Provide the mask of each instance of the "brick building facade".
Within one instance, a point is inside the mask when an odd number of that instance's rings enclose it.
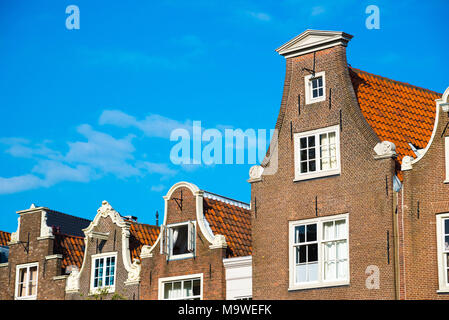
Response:
[[[277,131],[264,162],[250,169],[251,205],[202,190],[189,182],[178,182],[166,193],[164,219],[161,226],[145,225],[132,216],[122,216],[105,201],[92,221],[64,214],[42,207],[19,211],[18,230],[13,233],[0,232],[0,283],[5,290],[0,290],[0,299],[93,299],[97,298],[156,299],[447,299],[449,295],[449,132],[449,89],[442,94],[352,68],[347,62],[346,49],[352,36],[342,32],[307,30],[276,50],[286,59],[286,71],[281,106],[275,127]]]

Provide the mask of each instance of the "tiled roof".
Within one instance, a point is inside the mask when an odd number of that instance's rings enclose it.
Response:
[[[152,246],[157,239],[160,231],[160,227],[156,226],[134,222],[131,222],[130,231],[130,235],[129,244],[131,256],[131,262],[135,259],[139,259],[141,250],[144,245]]]
[[[414,86],[407,83],[396,81],[353,68],[350,68],[350,74],[359,105],[364,116],[381,141],[389,141],[394,143],[396,147],[396,151],[398,155],[397,160],[400,165],[404,156],[411,156],[417,158],[409,143],[413,144],[417,149],[421,149],[425,148],[431,137],[435,120],[436,104],[435,100],[441,97],[442,95],[433,91]]]
[[[9,241],[10,241],[11,238],[11,234],[7,232],[1,231],[0,232],[0,246],[7,246]]]
[[[205,217],[214,235],[224,235],[226,238],[228,246],[228,257],[248,256],[252,254],[251,239],[251,214],[248,205],[240,203],[236,201],[221,200],[217,197],[209,197],[205,196],[203,205]]]
[[[63,254],[62,267],[64,269],[69,266],[74,265],[80,269],[83,261],[84,251],[84,238],[76,236],[62,234],[58,233],[54,233],[55,237],[54,246],[54,254]]]

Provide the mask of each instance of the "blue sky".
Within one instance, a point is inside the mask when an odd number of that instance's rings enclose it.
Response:
[[[449,50],[447,13],[449,8],[447,1],[303,1],[297,0],[253,1],[95,1],[89,0],[51,1],[0,0],[0,230],[14,231],[17,223],[16,211],[28,208],[31,203],[91,219],[103,200],[108,200],[121,214],[138,216],[140,222],[153,223],[155,211],[163,212],[163,196],[172,184],[184,180],[197,184],[200,188],[244,201],[250,200],[250,185],[246,182],[250,165],[178,166],[170,162],[169,155],[174,143],[169,140],[170,130],[191,125],[192,121],[201,121],[204,128],[270,129],[274,127],[281,100],[286,61],[273,50],[307,29],[339,30],[355,35],[348,47],[348,61],[353,67],[427,88],[442,93],[449,84],[447,58]],[[80,8],[80,30],[69,30],[65,28],[66,7],[73,4]],[[369,30],[365,27],[366,7],[373,4],[380,8],[380,30]]]

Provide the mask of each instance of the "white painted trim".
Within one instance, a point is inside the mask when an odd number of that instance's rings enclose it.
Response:
[[[448,183],[449,181],[449,137],[445,137],[445,166],[446,172],[445,181],[443,182]]]
[[[332,126],[304,132],[294,133],[294,151],[295,177],[293,181],[299,181],[328,176],[337,175],[341,173],[340,148],[340,129],[339,125]],[[337,168],[329,170],[318,171],[319,167],[319,133],[336,132],[336,146]],[[317,135],[318,137],[315,142],[316,148],[315,156],[316,162],[316,167],[317,171],[309,173],[300,174],[300,138],[310,136]]]
[[[204,191],[200,190],[197,186],[188,182],[182,181],[177,183],[172,186],[164,197],[164,220],[162,225],[167,225],[168,203],[174,191],[178,189],[184,187],[188,189],[192,192],[196,199],[196,222],[201,232],[209,243],[213,244],[214,239],[214,235],[209,232],[206,226],[207,221],[205,222],[206,219],[204,215],[203,209],[203,205]],[[151,247],[146,245],[142,247],[141,253],[141,257],[146,258],[151,257],[154,249],[159,243],[163,233],[159,233],[159,235],[156,241]]]
[[[434,125],[431,137],[426,147],[420,152],[420,156],[417,158],[411,161],[412,165],[416,163],[422,159],[425,155],[429,149],[435,138],[439,120],[440,112],[440,106],[442,110],[446,104],[447,104],[449,95],[449,86],[445,91],[440,99],[436,99],[436,113],[435,118]]]
[[[312,74],[311,74],[304,77],[305,93],[305,97],[306,97],[305,101],[306,105],[324,101],[326,100],[326,82],[325,71],[322,71],[315,74],[314,78]],[[320,78],[318,77],[322,77],[323,87],[323,96],[315,98],[312,97],[312,84],[311,79]]]
[[[275,50],[281,55],[285,56],[286,58],[293,57],[320,50],[326,49],[334,46],[339,45],[347,46],[347,43],[351,40],[353,36],[342,32],[335,31],[313,30],[308,29],[302,33]],[[303,44],[298,46],[296,44],[303,41]],[[311,39],[308,42],[307,38]],[[315,36],[315,40],[313,39]]]
[[[35,262],[31,263],[24,264],[18,265],[16,265],[15,290],[15,300],[36,300],[39,286],[39,264],[38,262]],[[37,268],[37,273],[36,271],[37,276],[36,283],[36,295],[22,297],[18,297],[18,289],[19,275],[19,271],[20,269],[33,267],[36,266]],[[27,276],[29,277],[29,272],[27,272]]]
[[[63,259],[63,255],[61,254],[55,254],[46,256],[45,257],[46,260],[59,259]]]
[[[52,279],[56,281],[57,280],[63,280],[67,279],[69,275],[62,275],[58,276],[54,276]]]
[[[223,264],[225,269],[226,289],[226,300],[235,300],[243,298],[248,298],[252,297],[252,256],[245,256],[243,257],[239,257],[223,259]]]
[[[6,263],[0,263],[0,268],[5,267],[7,267],[9,264],[9,262],[4,262]]]
[[[342,214],[320,217],[293,221],[289,221],[289,244],[288,248],[289,252],[289,284],[288,291],[317,288],[350,285],[350,251],[349,253],[350,246],[349,219],[349,213],[344,214]],[[325,280],[321,280],[324,266],[323,262],[324,256],[321,244],[322,244],[322,226],[324,222],[337,220],[344,219],[346,220],[347,236],[347,263],[348,267],[347,272],[347,279],[327,281]],[[318,260],[318,281],[303,283],[305,284],[296,284],[294,279],[295,275],[294,264],[295,266],[295,256],[293,247],[294,241],[294,229],[296,225],[311,224],[316,222],[317,226]]]
[[[449,213],[445,213],[441,214],[436,214],[436,228],[437,244],[438,276],[439,288],[438,292],[449,292],[449,282],[447,278],[446,266],[446,262],[443,258],[444,253],[443,252],[443,247],[444,243],[443,241],[444,231],[444,227],[443,220],[449,217]]]
[[[174,223],[172,224],[166,225],[167,228],[170,236],[169,237],[169,245],[168,243],[169,249],[168,260],[171,261],[179,260],[184,259],[191,258],[195,257],[197,244],[196,243],[196,231],[197,233],[196,221],[187,221],[185,222]],[[195,247],[193,252],[184,254],[174,255],[172,253],[172,249],[173,249],[171,228],[174,228],[180,226],[187,225],[188,229],[187,231],[188,235],[187,242],[189,242],[191,230],[191,226],[190,223],[193,223],[195,230]]]
[[[90,284],[89,295],[92,295],[97,293],[101,290],[108,289],[108,293],[109,293],[115,292],[115,288],[117,281],[117,269],[118,265],[117,252],[106,252],[108,253],[103,253],[99,254],[91,255],[91,267]],[[110,286],[104,286],[96,288],[94,288],[95,265],[95,263],[96,259],[105,259],[109,257],[114,257],[115,258],[114,275],[114,285]],[[104,263],[104,268],[106,268],[106,260]],[[103,274],[103,277],[105,277],[105,274]]]
[[[158,279],[158,299],[161,300],[165,300],[164,297],[164,290],[163,285],[167,282],[172,282],[180,280],[189,280],[200,279],[201,286],[200,287],[200,300],[203,300],[203,290],[204,284],[203,277],[203,273],[199,273],[197,274],[192,274],[186,275],[176,276],[161,278]]]

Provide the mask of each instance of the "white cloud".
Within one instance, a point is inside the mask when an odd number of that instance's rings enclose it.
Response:
[[[165,177],[170,177],[176,175],[177,171],[173,169],[169,168],[168,164],[162,163],[142,162],[138,166],[144,169],[150,173],[154,173],[159,174]]]
[[[156,192],[160,192],[164,190],[165,188],[165,186],[161,184],[157,185],[153,185],[151,188],[151,191]]]
[[[99,122],[100,125],[108,124],[124,128],[134,127],[142,131],[146,136],[151,137],[169,138],[172,131],[179,128],[191,131],[192,124],[190,120],[185,121],[184,123],[156,114],[149,115],[142,120],[138,120],[134,117],[127,114],[119,110],[104,110],[100,117]]]
[[[247,14],[257,20],[260,21],[266,22],[271,21],[272,18],[271,17],[269,14],[262,12],[247,11]]]
[[[35,176],[30,174],[25,175],[7,178],[0,177],[0,194],[10,194],[20,192],[37,188],[43,186],[44,182],[43,180]]]
[[[316,16],[321,14],[325,12],[326,11],[324,7],[322,6],[316,6],[312,8],[311,16],[312,14],[312,16]]]
[[[78,163],[87,165],[98,170],[102,173],[107,174],[111,173],[121,178],[126,178],[132,176],[139,175],[139,170],[127,161],[134,159],[133,153],[135,149],[132,143],[133,136],[130,135],[122,139],[117,139],[105,133],[93,130],[90,125],[82,125],[78,127],[78,132],[87,138],[87,142],[73,142],[68,144],[70,149],[64,159],[70,163]]]

